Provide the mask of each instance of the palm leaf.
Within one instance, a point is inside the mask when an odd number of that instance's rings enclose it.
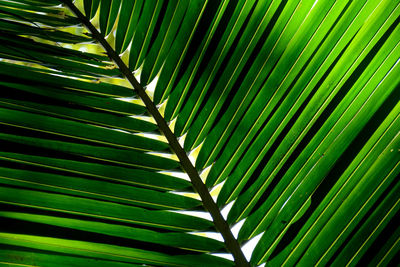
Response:
[[[2,91],[0,102],[0,217],[7,223],[0,233],[1,261],[8,264],[71,266],[113,265],[207,266],[220,265],[257,266],[265,263],[272,266],[347,265],[391,265],[398,259],[399,174],[400,56],[400,2],[391,0],[333,1],[268,1],[241,0],[237,1],[178,0],[170,1],[86,0],[73,2],[69,0],[0,0],[0,84]],[[89,49],[96,43],[102,44],[104,51],[82,52],[78,48]],[[213,254],[232,253],[233,262]],[[255,244],[252,251],[243,253],[247,242]],[[240,224],[238,235],[233,235],[231,228]],[[221,233],[224,243],[210,237]],[[213,221],[195,215],[209,213]],[[220,212],[225,206],[228,212],[225,219]]]

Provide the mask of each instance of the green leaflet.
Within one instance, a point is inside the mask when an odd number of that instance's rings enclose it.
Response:
[[[10,56],[9,53],[13,53],[19,56],[19,57],[15,59],[24,60],[40,64],[40,62],[45,63],[43,66],[50,66],[47,64],[51,63],[55,68],[68,67],[66,70],[72,70],[77,71],[78,65],[73,63],[79,63],[79,69],[86,73],[86,75],[90,74],[94,76],[100,76],[108,75],[113,76],[119,74],[109,62],[104,62],[108,60],[107,57],[90,53],[82,52],[61,47],[57,47],[47,44],[37,43],[28,38],[5,34],[0,37],[2,41],[2,47],[8,48],[8,52],[2,51],[2,57]],[[63,64],[57,64],[58,61]],[[45,56],[42,52],[46,52]],[[54,60],[50,62],[46,61]]]
[[[110,33],[113,27],[116,20],[116,18],[120,8],[121,0],[103,0],[101,1],[100,2],[100,11],[99,18],[100,30],[103,35],[106,36]]]
[[[3,91],[9,92],[10,88],[22,91],[48,98],[61,101],[67,100],[69,104],[75,104],[84,107],[89,107],[94,109],[111,113],[116,113],[113,115],[124,115],[143,114],[145,110],[143,106],[136,104],[118,100],[114,98],[109,97],[95,96],[78,91],[72,89],[46,85],[36,86],[32,86],[32,84],[24,84],[18,83],[14,80],[13,82],[0,82],[0,85],[4,86]],[[96,120],[101,120],[100,118],[94,118]],[[46,109],[45,107],[40,109]],[[145,124],[148,125],[152,123]]]
[[[381,247],[377,246],[378,253],[375,255],[369,263],[369,266],[381,266],[390,265],[391,263],[395,263],[396,259],[396,253],[398,253],[399,249],[400,232],[400,228],[398,226],[397,228],[393,234],[389,237],[386,243],[382,246]]]
[[[51,253],[47,254],[42,251],[32,251],[20,250],[2,249],[0,252],[0,258],[4,259],[3,262],[5,264],[15,265],[19,264],[30,265],[36,264],[38,262],[46,266],[60,266],[60,261],[66,265],[71,266],[94,266],[105,265],[115,267],[142,266],[140,265],[134,265],[131,263],[126,263],[113,261],[101,260],[93,258],[84,258],[77,256],[71,256],[59,255]]]
[[[104,68],[97,66],[92,66],[88,64],[84,64],[83,62],[75,62],[71,60],[67,60],[56,57],[49,57],[41,53],[37,53],[29,48],[19,48],[19,52],[15,50],[16,44],[2,44],[0,47],[1,51],[0,55],[4,55],[4,58],[13,59],[24,60],[28,62],[36,63],[46,65],[47,67],[51,66],[55,69],[61,70],[66,73],[70,72],[73,74],[79,75],[81,76],[93,74],[100,76],[106,76],[111,77],[116,76],[117,73],[115,69],[111,69]]]
[[[140,16],[140,12],[143,5],[144,0],[138,0],[134,1],[128,0],[122,0],[121,10],[126,10],[126,12],[120,12],[116,31],[115,42],[115,49],[117,53],[124,52],[130,43],[135,32],[136,27]]]
[[[59,5],[59,1],[57,0],[52,0],[46,1],[48,0],[19,0],[22,2],[26,3],[26,4],[42,6],[57,6]]]
[[[161,233],[154,231],[115,224],[109,224],[101,222],[89,221],[66,218],[39,215],[13,212],[0,212],[0,217],[9,218],[52,225],[98,233],[141,241],[164,245],[171,246],[197,251],[215,251],[224,247],[221,242],[208,238],[195,235],[183,233]]]
[[[89,111],[70,108],[59,106],[49,105],[40,103],[40,104],[32,102],[3,98],[5,99],[0,100],[0,105],[10,108],[15,108],[29,111],[33,111],[51,115],[55,115],[62,118],[71,119],[106,127],[111,128],[116,128],[127,131],[153,131],[157,129],[156,125],[146,121],[124,116],[112,115],[102,112]]]
[[[9,33],[35,36],[47,40],[56,42],[69,43],[73,43],[88,42],[92,39],[79,35],[77,35],[62,31],[57,30],[50,28],[40,28],[36,26],[32,26],[17,22],[5,20],[0,17],[0,26],[5,32]]]
[[[131,186],[96,180],[69,176],[50,174],[39,172],[5,168],[0,167],[0,183],[9,185],[20,186],[32,189],[54,192],[82,197],[95,199],[154,209],[172,210],[187,209],[192,209],[200,205],[199,201],[188,197],[146,189],[138,188]]]
[[[142,14],[137,25],[136,30],[137,34],[134,35],[132,41],[132,48],[129,55],[129,67],[131,71],[136,70],[142,65],[143,61],[146,56],[148,52],[152,35],[157,22],[156,18],[159,16],[164,0],[157,0],[154,2],[145,1],[142,10]]]
[[[0,1],[0,18],[10,18],[8,19],[22,18],[28,22],[34,21],[37,23],[41,23],[46,25],[55,27],[66,26],[72,26],[76,25],[80,23],[75,17],[67,16],[60,11],[58,14],[54,13],[50,16],[46,14],[34,13],[23,10],[24,6],[17,3],[11,3],[4,1]],[[44,9],[36,8],[36,11],[42,11],[46,12],[48,10]]]
[[[171,159],[147,154],[133,150],[118,149],[101,146],[94,146],[90,145],[45,139],[5,134],[0,133],[0,139],[20,144],[57,151],[69,154],[81,156],[106,162],[126,166],[149,170],[168,170],[178,168],[179,163]]]
[[[18,82],[21,84],[28,83],[28,86],[34,84],[36,85],[53,86],[70,90],[88,93],[94,95],[98,95],[118,97],[130,97],[134,95],[132,89],[125,87],[97,81],[89,80],[91,81],[86,80],[70,79],[64,77],[56,76],[56,72],[49,70],[36,68],[25,66],[20,66],[4,62],[0,62],[0,75],[7,77],[7,81],[11,82],[15,82],[15,78],[22,79]],[[25,73],[23,79],[17,74],[21,72]]]
[[[190,184],[188,181],[163,174],[147,170],[133,169],[103,164],[80,161],[55,158],[32,155],[28,155],[6,152],[0,152],[0,159],[34,166],[38,166],[48,168],[52,170],[59,170],[74,174],[83,175],[95,178],[117,182],[125,184],[165,191],[170,190],[190,190]]]
[[[102,128],[95,126],[69,120],[65,120],[57,118],[19,111],[10,109],[0,108],[0,123],[33,130],[84,140],[100,144],[123,148],[145,150],[158,150],[162,151],[168,147],[165,143],[127,133],[116,131],[112,129]]]
[[[94,17],[97,11],[100,4],[100,0],[83,0],[84,4],[84,7],[86,15],[87,16],[91,19]]]
[[[197,255],[177,256],[170,256],[166,254],[118,246],[80,241],[60,239],[48,237],[44,237],[4,233],[0,233],[0,242],[3,244],[7,244],[15,246],[19,246],[38,249],[53,252],[59,252],[81,256],[104,260],[110,260],[116,262],[124,262],[156,265],[161,266],[165,265],[174,266],[186,266],[191,263],[195,266],[204,266],[205,262],[211,266],[232,266],[229,261],[216,257],[205,255],[195,256]]]
[[[169,0],[166,9],[159,31],[157,33],[157,37],[151,45],[151,47],[147,55],[144,63],[142,72],[140,80],[142,84],[146,84],[150,83],[157,73],[161,66],[164,62],[165,57],[169,50],[175,37],[184,15],[190,1],[174,0]]]
[[[212,227],[212,223],[204,219],[186,215],[164,211],[147,210],[142,208],[109,202],[67,195],[43,192],[35,190],[18,189],[0,186],[0,202],[19,206],[30,207],[43,210],[56,211],[68,214],[73,214],[96,218],[104,219],[131,224],[177,231],[193,231],[206,230]]]
[[[29,10],[34,11],[36,11],[51,14],[60,14],[60,11],[62,14],[62,8],[54,8],[54,7],[51,9],[44,7],[40,6],[32,5],[32,3],[28,1],[19,1],[22,3],[10,2],[9,2],[5,0],[2,0],[0,1],[3,6],[11,7],[20,9],[29,8]],[[45,2],[43,2],[42,5],[45,5]],[[50,3],[52,2],[50,1],[49,1]]]

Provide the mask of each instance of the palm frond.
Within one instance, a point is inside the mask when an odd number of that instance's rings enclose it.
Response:
[[[115,265],[137,264],[183,266],[233,265],[232,261],[210,255],[215,252],[227,252],[222,242],[192,232],[222,232],[227,250],[233,254],[237,265],[247,265],[237,244],[257,240],[249,264],[256,266],[266,263],[271,266],[390,265],[399,258],[399,218],[400,46],[400,2],[391,0],[371,1],[241,0],[237,1],[177,0],[166,1],[120,0],[47,1],[41,0],[0,0],[0,84],[3,96],[0,101],[0,139],[4,148],[0,153],[1,217],[11,224],[1,234],[2,257],[11,263],[56,265],[60,262],[89,266],[94,264]],[[72,44],[100,42],[108,55],[76,51]],[[210,212],[215,222],[184,214],[180,211],[200,211],[205,209]],[[220,209],[230,205],[225,222],[206,187],[217,190],[216,203]],[[180,168],[187,172],[191,182],[172,176]],[[242,224],[237,237],[233,237],[227,225]],[[198,191],[201,201],[176,193]],[[196,149],[195,169],[185,153],[192,153]],[[207,169],[203,185],[198,174]],[[135,90],[123,82],[125,76]]]

